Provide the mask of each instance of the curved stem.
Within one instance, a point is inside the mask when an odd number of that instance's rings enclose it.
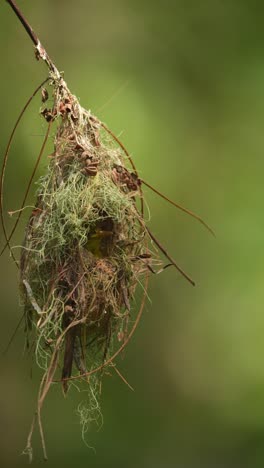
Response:
[[[5,152],[2,165],[0,176],[0,222],[2,226],[5,238],[5,245],[1,251],[0,256],[1,256],[7,246],[11,252],[11,248],[9,243],[16,228],[16,226],[19,220],[17,220],[15,226],[12,231],[8,237],[7,233],[4,220],[3,205],[3,198],[4,182],[6,167],[8,159],[9,153],[13,140],[15,134],[18,126],[24,114],[32,100],[37,93],[42,87],[50,78],[46,78],[36,89],[27,101],[20,113],[17,119],[13,129],[10,136]],[[22,209],[24,205],[25,197],[21,209]]]

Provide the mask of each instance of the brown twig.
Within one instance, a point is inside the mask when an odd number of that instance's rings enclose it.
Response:
[[[38,37],[21,11],[14,0],[6,0],[16,15],[26,31],[34,44],[36,49],[36,55],[37,59],[41,58],[47,65],[49,69],[58,79],[62,78],[60,73],[47,53],[45,49],[42,45]]]
[[[171,263],[181,274],[192,286],[195,286],[195,283],[189,275],[179,266],[169,254],[167,251],[153,234],[149,229],[150,228],[146,227],[146,230],[149,236],[153,241],[159,249]],[[140,222],[140,217],[139,220]]]
[[[154,187],[144,180],[140,178],[141,183],[142,183],[159,196],[172,205],[178,209],[182,211],[192,217],[198,221],[215,237],[215,234],[212,228],[199,216],[190,210],[175,202],[166,196]]]
[[[11,7],[27,32],[33,42],[36,47],[40,41],[30,25],[16,4],[13,0],[6,0],[7,2]]]
[[[122,381],[128,386],[130,390],[135,391],[134,389],[125,378],[121,372],[119,371],[114,363],[113,362],[111,368],[113,368]]]

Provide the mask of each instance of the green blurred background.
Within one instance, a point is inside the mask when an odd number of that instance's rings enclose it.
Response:
[[[74,390],[64,399],[59,387],[52,388],[43,411],[50,466],[153,468],[258,468],[264,466],[264,313],[263,185],[264,165],[264,57],[263,2],[256,0],[152,0],[37,0],[17,0],[60,70],[64,70],[68,86],[80,99],[83,106],[89,108],[115,132],[120,135],[132,154],[141,176],[169,196],[203,216],[217,232],[215,240],[196,222],[177,211],[146,189],[146,197],[151,213],[150,227],[177,260],[196,281],[197,285],[194,289],[171,268],[151,278],[150,297],[142,321],[119,366],[136,392],[131,392],[117,377],[105,378],[102,401],[104,425],[100,431],[92,430],[87,437],[88,443],[96,448],[96,454],[82,443],[76,407],[86,397]],[[40,373],[24,353],[24,340],[22,327],[7,355],[1,356],[0,379],[0,464],[4,467],[26,466],[28,461],[19,455],[24,447],[35,404]],[[1,124],[0,150],[2,155],[16,117],[28,97],[47,74],[45,66],[35,61],[31,43],[6,2],[1,1],[0,38],[1,72],[0,78]],[[41,143],[45,125],[38,114],[41,101],[37,98],[26,115],[17,133],[11,154],[5,188],[5,212],[18,208]],[[22,313],[18,295],[18,272],[6,253],[1,260],[0,274],[1,302],[1,350],[5,346]],[[34,466],[42,465],[39,438],[36,434]],[[19,245],[23,236],[23,222],[13,244]],[[28,204],[34,203],[34,190]],[[40,172],[45,168],[45,157]]]

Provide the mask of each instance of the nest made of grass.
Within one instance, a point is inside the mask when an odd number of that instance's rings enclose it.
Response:
[[[27,335],[33,339],[37,363],[45,372],[50,384],[51,378],[59,368],[65,394],[74,371],[76,376],[84,376],[106,362],[110,355],[126,340],[131,322],[131,306],[136,286],[147,269],[145,263],[150,256],[146,247],[144,220],[138,210],[137,201],[141,196],[140,182],[135,172],[126,168],[126,159],[102,124],[79,104],[76,98],[70,93],[65,84],[54,83],[54,104],[51,110],[44,109],[42,113],[49,122],[56,120],[58,124],[53,151],[46,174],[38,181],[37,202],[28,222],[21,257],[21,288],[25,309]],[[93,411],[98,409],[97,394],[100,387],[102,372],[93,375],[88,384],[89,394],[88,414],[82,407],[81,418],[87,421],[97,418]]]

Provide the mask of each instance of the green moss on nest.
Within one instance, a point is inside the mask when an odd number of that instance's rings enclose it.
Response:
[[[75,97],[70,94],[66,86],[55,83],[55,101],[52,111],[42,113],[59,121],[55,142],[55,147],[45,176],[39,180],[36,206],[31,215],[27,228],[21,258],[21,288],[25,306],[27,330],[34,338],[36,359],[40,367],[44,369],[47,390],[57,369],[61,368],[61,378],[65,394],[73,374],[83,376],[106,362],[110,355],[126,338],[129,328],[131,303],[135,288],[146,268],[142,259],[146,253],[144,222],[137,209],[136,202],[141,195],[140,184],[136,174],[126,169],[123,155],[98,120],[80,106]],[[98,420],[94,413],[99,408],[97,397],[102,372],[97,372],[88,383],[89,395],[87,413],[83,407],[80,413],[85,431],[89,420]],[[44,383],[42,395],[46,394]]]

